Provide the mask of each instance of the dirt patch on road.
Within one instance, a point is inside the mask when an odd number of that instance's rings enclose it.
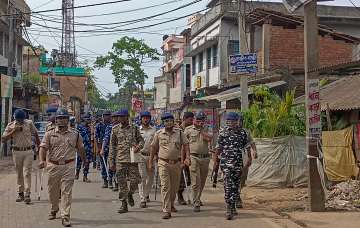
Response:
[[[270,209],[279,213],[298,211],[303,211],[306,209],[307,199],[307,188],[296,188],[274,189],[269,189],[250,187],[245,187],[242,191],[242,197],[246,208],[255,209]]]

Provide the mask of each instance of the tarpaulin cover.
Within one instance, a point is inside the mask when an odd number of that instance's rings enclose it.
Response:
[[[325,168],[325,172],[329,180],[334,181],[343,181],[351,179],[352,176],[357,176],[359,171],[358,167],[356,165],[354,154],[352,149],[353,133],[353,126],[345,129],[336,131],[324,131],[322,134],[322,148],[324,155]]]
[[[285,187],[293,187],[306,186],[308,179],[308,164],[306,154],[305,137],[295,136],[287,136],[283,137],[279,137],[270,139],[255,139],[258,153],[258,159],[254,160],[249,169],[247,182],[247,186],[254,186],[270,188]]]

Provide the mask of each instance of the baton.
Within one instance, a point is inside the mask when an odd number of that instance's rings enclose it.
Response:
[[[156,177],[155,182],[155,197],[154,195],[155,202],[157,197],[158,183],[158,170],[156,166],[155,173],[155,179]]]
[[[189,190],[190,190],[188,186],[187,179],[185,172],[185,169],[182,170],[183,175],[186,188],[187,192],[186,190],[187,194],[188,202],[189,206],[191,203],[190,197],[190,193]]]
[[[109,176],[109,172],[107,167],[107,163],[106,163],[104,158],[101,154],[100,157],[101,157],[104,164],[107,176],[108,178]]]
[[[43,191],[43,180],[44,170],[41,171],[40,182],[40,191],[38,193],[38,199],[40,202],[41,196],[41,191]]]

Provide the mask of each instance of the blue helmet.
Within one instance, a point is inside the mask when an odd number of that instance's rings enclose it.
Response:
[[[148,111],[144,111],[140,113],[140,118],[145,117],[151,117],[151,113]]]
[[[127,109],[122,109],[118,111],[118,116],[129,116],[129,113]]]
[[[238,120],[240,119],[240,115],[238,113],[234,112],[228,112],[226,115],[226,120]],[[242,117],[241,118],[242,120]]]
[[[102,116],[107,115],[112,115],[111,111],[107,110],[103,112]]]
[[[203,112],[202,111],[198,112],[195,116],[195,119],[198,120],[206,120],[207,119],[207,115]]]
[[[25,119],[26,118],[26,114],[24,110],[20,109],[17,109],[14,113],[14,119],[17,120],[21,121]]]
[[[70,123],[75,123],[76,122],[76,118],[73,116],[72,115],[69,119]]]
[[[60,117],[65,117],[69,118],[69,114],[67,110],[63,108],[59,108],[56,112],[56,114],[55,118]]]
[[[174,119],[174,117],[171,113],[167,112],[166,112],[162,114],[161,119],[162,120],[170,119]]]

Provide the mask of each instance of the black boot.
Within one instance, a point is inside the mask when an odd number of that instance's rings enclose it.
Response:
[[[133,207],[135,204],[133,197],[133,195],[129,193],[128,196],[128,202],[131,207]]]
[[[119,191],[119,187],[117,183],[115,183],[114,186],[113,191],[115,192]]]
[[[184,200],[183,196],[182,192],[183,194],[183,191],[179,191],[178,194],[178,204],[181,205],[187,205],[186,201]]]
[[[83,178],[83,182],[89,183],[92,182],[88,179],[87,175],[84,175]]]
[[[18,198],[17,196],[16,202],[20,202],[24,201],[24,193],[18,193]]]
[[[24,201],[26,204],[30,204],[31,202],[30,193],[26,193],[24,197]]]
[[[122,204],[119,210],[118,209],[118,213],[123,214],[123,213],[127,213],[128,212],[128,208],[126,200],[122,201]]]
[[[79,178],[79,176],[80,170],[76,170],[76,172],[75,179],[78,180]]]
[[[231,210],[231,212],[233,216],[237,216],[238,214],[238,213],[235,207],[232,207]]]
[[[108,188],[108,182],[106,178],[104,178],[104,182],[102,188]]]
[[[113,189],[113,182],[111,178],[108,182],[108,187],[109,189]]]
[[[232,209],[231,211],[231,206],[229,205],[227,205],[226,210],[226,216],[225,216],[227,220],[232,220],[233,218]]]

